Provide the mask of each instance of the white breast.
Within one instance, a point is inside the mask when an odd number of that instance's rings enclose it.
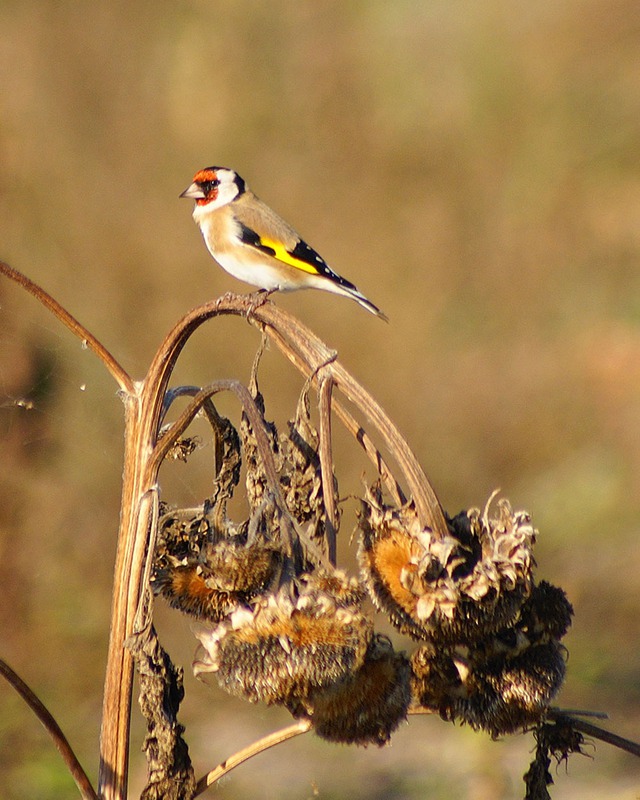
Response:
[[[277,262],[271,264],[265,259],[254,257],[247,247],[240,257],[230,252],[218,253],[214,255],[219,264],[229,273],[240,280],[267,291],[278,290],[285,291],[300,288],[299,281],[292,280],[287,274],[287,267],[279,266]],[[296,277],[294,269],[289,271],[294,272],[292,278]]]

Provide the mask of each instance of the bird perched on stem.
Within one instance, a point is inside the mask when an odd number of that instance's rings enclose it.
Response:
[[[296,231],[250,190],[243,179],[234,171],[225,167],[212,166],[198,171],[191,184],[180,196],[195,199],[194,219],[199,226],[209,251],[222,268],[235,277],[268,292],[315,288],[352,298],[368,311],[385,320],[388,318],[350,282],[333,271],[316,251],[299,236]]]

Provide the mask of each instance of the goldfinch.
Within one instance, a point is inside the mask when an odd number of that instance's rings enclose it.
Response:
[[[200,229],[209,251],[222,268],[235,277],[267,292],[314,288],[350,297],[370,312],[383,319],[387,319],[383,312],[371,302],[350,282],[333,271],[316,251],[311,248],[292,228],[250,190],[243,179],[234,171],[225,167],[212,166],[198,171],[191,184],[180,196],[195,199],[193,217]]]

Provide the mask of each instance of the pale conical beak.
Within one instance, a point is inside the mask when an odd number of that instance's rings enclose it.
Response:
[[[196,199],[204,199],[206,196],[198,184],[194,182],[184,191],[178,196],[181,197]]]

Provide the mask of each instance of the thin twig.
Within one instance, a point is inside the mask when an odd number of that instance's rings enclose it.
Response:
[[[84,800],[97,800],[97,795],[81,765],[58,724],[49,711],[30,688],[9,666],[4,660],[0,659],[0,673],[22,698],[32,710],[51,737],[56,747],[60,753]]]
[[[41,287],[22,273],[0,260],[0,273],[17,283],[30,293],[58,318],[84,345],[90,349],[99,357],[118,384],[122,391],[130,393],[133,389],[133,380],[115,358],[94,335],[79,322],[59,303]]]
[[[308,732],[312,726],[311,720],[300,720],[292,725],[270,734],[258,740],[230,757],[200,779],[197,783],[195,797],[203,793],[206,789],[232,770],[253,757],[272,747],[297,736]],[[434,714],[432,710],[424,708],[416,708],[408,710],[408,715],[423,715]]]
[[[195,792],[193,796],[196,797],[203,793],[206,789],[236,767],[253,757],[285,741],[308,732],[312,723],[308,720],[301,720],[293,724],[266,736],[239,751],[227,759],[214,769],[201,778],[197,783]]]

